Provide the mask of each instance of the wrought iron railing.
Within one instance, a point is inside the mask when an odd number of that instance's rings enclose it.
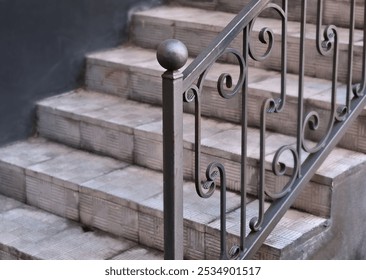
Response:
[[[307,130],[317,130],[320,120],[319,114],[315,110],[304,115],[305,42],[308,0],[301,0],[300,42],[298,84],[297,144],[293,146],[287,144],[279,148],[273,159],[272,170],[276,177],[286,175],[291,177],[281,191],[277,193],[266,189],[265,174],[265,147],[266,120],[270,114],[280,114],[286,106],[287,50],[287,28],[288,0],[282,0],[282,4],[278,5],[269,0],[252,0],[228,25],[208,47],[182,72],[178,70],[185,65],[188,55],[186,47],[178,40],[167,40],[159,46],[157,56],[160,63],[167,70],[163,75],[164,184],[165,259],[183,259],[183,101],[195,103],[195,184],[198,195],[208,199],[216,189],[215,179],[220,178],[221,196],[221,259],[251,259],[286,212],[291,207],[301,191],[345,133],[350,124],[360,113],[366,103],[365,91],[366,83],[365,63],[366,57],[366,37],[364,33],[361,83],[353,84],[355,13],[355,0],[350,0],[350,16],[347,89],[347,95],[341,106],[337,106],[337,87],[339,79],[339,36],[337,27],[333,25],[323,26],[323,0],[317,0],[318,5],[316,49],[313,50],[323,56],[333,56],[331,81],[332,85],[330,117],[324,137],[315,144],[310,145],[305,137]],[[223,73],[217,81],[218,94],[225,99],[229,99],[238,94],[242,94],[241,139],[241,168],[240,191],[241,197],[240,244],[228,250],[226,242],[226,176],[224,164],[213,162],[207,167],[206,180],[201,183],[201,96],[206,76],[212,66],[227,53],[235,57],[240,74],[235,86],[231,74]],[[270,27],[264,27],[259,34],[259,40],[268,46],[262,55],[255,54],[250,37],[254,24],[261,13],[270,8],[277,13],[282,21],[281,56],[281,93],[279,98],[265,100],[262,106],[260,126],[260,176],[258,190],[259,207],[257,217],[249,221],[250,232],[246,232],[246,203],[248,179],[247,172],[248,94],[248,83],[249,59],[256,61],[265,61],[274,47],[274,35]],[[280,159],[284,152],[290,152],[293,158],[292,171],[289,176],[286,165]],[[243,48],[241,52],[229,46],[239,34],[243,34]],[[267,197],[272,201],[270,206],[265,212],[264,203]],[[304,151],[308,154],[306,159],[300,158]]]

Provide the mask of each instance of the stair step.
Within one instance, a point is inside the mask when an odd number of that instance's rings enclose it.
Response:
[[[235,15],[235,14],[217,11],[210,11],[201,9],[186,7],[162,6],[150,10],[138,12],[134,14],[132,22],[132,39],[134,43],[142,47],[151,48],[156,49],[159,44],[164,40],[173,38],[181,40],[188,47],[190,56],[197,56],[205,47],[209,45]],[[275,70],[281,70],[281,23],[278,19],[264,18],[258,18],[254,24],[252,38],[253,49],[258,54],[264,54],[267,49],[267,45],[260,43],[257,38],[262,28],[266,27],[270,27],[274,33],[275,41],[271,55],[264,62],[259,62],[249,61],[249,65]],[[316,26],[308,23],[307,27],[305,53],[306,58],[305,63],[305,74],[309,76],[328,79],[332,79],[332,56],[323,56],[318,54],[315,41],[316,35]],[[288,22],[288,71],[292,73],[298,73],[299,69],[299,52],[300,24],[297,22]],[[348,29],[339,28],[337,33],[339,37],[339,57],[340,61],[348,61],[348,51],[349,33]],[[355,57],[362,57],[363,34],[363,30],[355,30],[354,36],[355,40]],[[361,60],[354,65],[354,81],[361,81]],[[339,67],[339,73],[338,80],[343,82],[347,81],[347,67]],[[240,34],[233,42],[231,46],[238,50],[242,50],[242,40]]]
[[[132,46],[127,46],[119,48],[90,54],[87,59],[86,85],[89,89],[104,92],[138,101],[147,102],[151,104],[161,104],[162,100],[161,75],[164,70],[157,62],[155,51]],[[202,114],[208,117],[212,117],[227,121],[239,123],[241,116],[241,98],[240,94],[236,97],[229,100],[222,99],[217,92],[217,82],[219,77],[223,72],[232,74],[235,85],[239,75],[239,70],[237,66],[230,64],[216,63],[208,74],[204,86],[202,100]],[[249,90],[248,101],[248,110],[249,124],[253,126],[259,126],[261,107],[264,100],[268,98],[276,98],[280,96],[280,73],[259,68],[249,67],[248,86]],[[306,135],[310,140],[317,141],[321,140],[324,136],[330,114],[331,90],[331,82],[317,78],[305,77],[304,84],[304,98],[305,112],[315,111],[319,113],[321,121],[318,130],[310,132]],[[298,76],[287,74],[287,103],[283,112],[271,116],[267,121],[267,129],[290,135],[296,135],[297,129],[297,118],[293,117],[297,115]],[[366,109],[350,127],[346,135],[339,143],[339,147],[366,153],[365,123]],[[337,98],[338,104],[344,104],[346,97],[346,85],[339,84],[337,91]],[[185,112],[193,112],[193,104],[186,104]]]
[[[149,248],[140,246],[136,243],[120,237],[116,237],[96,229],[89,229],[80,224],[30,206],[24,204],[15,200],[0,195],[0,259],[14,260],[19,259],[71,260],[96,260],[119,259],[123,260],[138,259],[163,259],[162,252]]]
[[[323,21],[325,25],[332,24],[341,27],[347,27],[349,24],[349,12],[344,12],[350,10],[350,1],[336,0],[323,0],[324,6]],[[237,13],[247,5],[251,0],[219,0],[215,1],[199,0],[170,0],[173,4],[177,4],[211,10],[223,11],[226,12]],[[299,21],[301,18],[301,0],[292,0],[288,2],[288,19],[292,21]],[[308,1],[308,12],[307,21],[310,23],[316,24],[317,16],[317,6],[315,1]],[[362,1],[356,1],[356,27],[362,29],[364,12],[363,14],[364,2]],[[271,17],[275,16],[275,12],[271,11],[271,9],[268,9],[263,12],[261,16]],[[281,6],[282,4],[282,0],[274,0],[273,2]]]
[[[42,136],[80,148],[110,156],[156,170],[162,171],[162,135],[161,108],[122,99],[118,97],[87,91],[80,90],[55,97],[46,99],[38,103],[39,132]],[[326,217],[330,216],[330,207],[333,187],[348,176],[359,169],[366,160],[366,155],[336,147],[293,206],[297,208],[314,214]],[[205,168],[211,161],[218,161],[223,163],[227,171],[228,187],[233,190],[239,190],[240,182],[240,141],[241,129],[239,125],[202,118],[202,167]],[[266,137],[267,146],[266,151],[266,179],[271,190],[278,191],[286,184],[288,177],[277,177],[270,171],[274,153],[285,144],[294,145],[296,138],[271,132],[267,132]],[[258,129],[249,128],[248,132],[249,182],[249,193],[255,195],[258,181],[259,135]],[[184,175],[187,180],[193,180],[194,156],[193,152],[194,130],[194,117],[189,114],[184,114]],[[281,159],[289,168],[289,173],[293,164],[291,156],[284,154]],[[78,112],[76,108],[84,105],[84,111]]]
[[[136,242],[159,250],[163,250],[163,182],[161,173],[74,149],[39,138],[35,138],[8,146],[0,149],[0,157],[3,167],[12,166],[19,168],[18,176],[24,176],[23,181],[13,188],[24,188],[27,203],[62,217],[69,218],[84,225],[84,231],[80,225],[41,211],[6,198],[0,197],[1,212],[0,227],[2,233],[0,238],[2,255],[18,258],[66,258],[75,259],[92,258],[119,259],[146,250],[136,247]],[[215,258],[219,235],[217,228],[217,220],[220,214],[219,204],[220,195],[218,190],[210,199],[204,200],[198,196],[192,183],[187,182],[184,187],[185,247],[185,257],[190,259]],[[312,236],[324,230],[326,219],[290,209],[258,254],[271,258],[286,258],[290,252],[288,249],[303,238]],[[233,220],[240,205],[240,196],[234,192],[228,192],[227,197],[230,226],[230,234],[237,239],[233,224],[238,223]],[[257,214],[255,200],[249,204],[248,219],[252,218]],[[85,230],[96,228],[112,234],[119,238],[107,237],[101,233]],[[22,150],[32,151],[28,158],[18,158]],[[160,257],[156,252],[145,252],[148,257]],[[290,229],[288,225],[296,223],[297,227]],[[120,236],[132,241],[120,240]],[[45,159],[45,154],[54,156]],[[50,199],[53,207],[48,206]],[[16,228],[16,237],[12,236]],[[0,184],[1,193],[4,187]],[[213,247],[207,246],[208,241]]]

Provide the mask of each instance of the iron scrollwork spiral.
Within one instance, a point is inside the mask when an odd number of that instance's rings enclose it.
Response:
[[[240,72],[238,80],[234,88],[234,86],[232,74],[226,73],[222,73],[219,77],[217,83],[217,90],[220,96],[225,99],[230,99],[237,95],[241,90],[245,79],[246,65],[242,56],[237,50],[230,48],[224,51],[220,57],[218,57],[214,63],[208,67],[206,69],[200,76],[196,85],[191,85],[189,89],[183,94],[184,101],[190,103],[195,101],[195,181],[196,191],[199,196],[203,198],[209,198],[213,194],[215,189],[212,184],[207,181],[201,183],[200,178],[201,162],[200,158],[201,152],[201,95],[206,77],[211,68],[214,64],[221,56],[231,54],[237,59]]]
[[[333,56],[332,65],[332,74],[331,81],[332,85],[331,90],[331,108],[330,115],[324,134],[323,138],[314,145],[309,145],[306,139],[306,130],[315,131],[319,129],[321,120],[319,114],[315,111],[311,111],[304,117],[301,134],[301,138],[302,148],[308,153],[312,154],[317,152],[324,147],[332,131],[335,121],[343,121],[348,111],[347,105],[348,103],[346,100],[344,105],[337,107],[337,95],[338,79],[339,57],[339,37],[337,27],[334,25],[327,25],[322,32],[323,12],[323,0],[318,0],[316,45],[319,54],[324,57],[329,56]],[[302,24],[306,26],[306,18],[304,18]],[[305,0],[305,8],[307,4],[307,0]]]
[[[266,10],[272,10],[276,12],[280,17],[282,21],[282,27],[281,50],[281,92],[280,96],[275,102],[279,104],[276,107],[276,111],[281,112],[285,106],[286,100],[286,87],[287,65],[287,36],[285,35],[287,32],[287,12],[288,0],[283,0],[283,7],[280,6],[274,3],[270,3],[263,9],[259,15],[252,20],[249,26],[249,33],[252,34],[254,26],[257,20],[262,13]],[[275,36],[273,30],[269,27],[266,26],[261,29],[258,34],[258,41],[267,46],[266,47],[265,51],[261,54],[256,53],[254,50],[253,41],[249,41],[249,55],[254,61],[261,62],[265,61],[271,54],[274,48],[275,42]]]
[[[253,50],[253,46],[251,41],[249,44],[249,54],[252,59],[256,61],[261,62],[267,59],[271,53],[273,49],[275,37],[272,29],[268,27],[263,27],[260,31],[258,35],[258,38],[261,43],[267,45],[267,47],[263,54],[258,54]],[[269,3],[265,8],[257,17],[253,19],[249,26],[250,34],[253,33],[253,28],[255,24],[255,23],[264,10],[268,9],[272,9],[278,13],[281,16],[282,20],[286,20],[286,13],[284,9],[278,5],[273,3]],[[285,22],[282,24],[286,24]]]
[[[290,192],[294,182],[298,175],[299,166],[300,164],[298,154],[296,148],[290,145],[284,145],[277,150],[272,161],[272,171],[275,176],[282,176],[289,175],[287,171],[288,167],[285,163],[280,161],[282,155],[286,152],[290,152],[292,156],[293,162],[292,173],[290,174],[290,178],[283,188],[278,192],[271,191],[266,188],[265,175],[266,170],[265,166],[266,146],[265,136],[266,132],[266,120],[268,114],[278,113],[276,109],[279,105],[275,100],[270,98],[264,101],[261,110],[260,153],[260,170],[258,190],[258,195],[259,205],[258,216],[251,219],[249,223],[249,226],[252,231],[260,231],[263,221],[265,212],[264,211],[265,195],[273,200],[279,199],[285,196]]]

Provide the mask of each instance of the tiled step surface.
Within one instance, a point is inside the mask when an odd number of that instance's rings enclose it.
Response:
[[[146,11],[138,12],[134,14],[132,22],[132,39],[135,44],[143,47],[156,49],[163,40],[172,38],[179,39],[187,45],[190,56],[196,56],[215,38],[234,16],[235,14],[217,11],[210,11],[201,9],[186,7],[162,6]],[[253,28],[252,41],[253,50],[258,54],[263,54],[267,51],[267,46],[259,42],[258,35],[261,29],[265,27],[270,27],[274,33],[275,41],[271,55],[263,62],[255,62],[250,59],[249,64],[258,67],[275,70],[279,70],[281,66],[281,21],[269,18],[258,18]],[[306,58],[305,63],[305,75],[321,78],[331,79],[332,75],[332,56],[322,56],[317,53],[315,40],[316,36],[316,29],[315,25],[309,24],[307,27],[305,53]],[[297,22],[288,22],[288,71],[292,73],[298,73],[299,69],[299,52],[300,24]],[[349,38],[347,29],[338,28],[339,44],[339,58],[341,63],[346,63],[348,60],[348,46]],[[362,57],[362,40],[363,32],[360,30],[355,30],[355,58]],[[355,81],[360,81],[361,77],[361,69],[362,59],[355,59],[354,68],[354,77]],[[347,80],[347,67],[340,67],[338,80],[343,82]],[[236,49],[241,50],[242,40],[240,36],[233,41],[232,46]]]
[[[159,258],[160,254],[137,247],[135,242],[161,250],[163,249],[163,235],[162,174],[136,166],[84,152],[36,138],[14,144],[0,149],[0,157],[3,168],[16,166],[19,170],[13,175],[24,178],[17,185],[13,184],[13,188],[24,189],[27,203],[62,217],[68,218],[84,225],[84,230],[77,224],[22,204],[1,196],[0,240],[2,257],[11,258],[82,259],[86,258],[107,259],[122,259],[127,256],[131,258],[141,251],[145,252],[145,257]],[[191,259],[216,258],[219,240],[218,224],[220,195],[218,190],[211,198],[206,200],[199,198],[192,183],[186,183],[184,187],[185,247],[185,257]],[[324,230],[326,219],[293,210],[290,210],[276,228],[258,254],[271,259],[291,257],[290,245]],[[228,230],[230,234],[230,244],[235,243],[238,237],[235,231],[237,227],[236,216],[240,203],[240,196],[230,191],[227,196],[229,219]],[[248,204],[248,220],[256,216],[258,206],[255,200]],[[108,236],[89,229],[96,228],[130,240],[126,241]],[[32,151],[27,158],[18,157],[25,151]],[[2,194],[4,184],[0,184],[0,189]],[[47,206],[51,199],[52,207]],[[296,228],[290,226],[297,223]]]
[[[122,99],[114,96],[80,90],[44,100],[38,103],[38,128],[41,135],[48,138],[80,148],[110,156],[156,170],[162,170],[162,135],[161,108]],[[359,169],[366,160],[366,156],[361,153],[336,148],[318,171],[312,181],[295,203],[294,207],[325,217],[329,216],[333,184]],[[228,187],[233,190],[239,190],[240,181],[240,141],[241,129],[238,125],[202,118],[202,168],[206,168],[211,161],[218,161],[223,163],[227,171]],[[269,189],[279,191],[286,183],[287,177],[276,177],[270,170],[274,153],[283,145],[293,145],[297,141],[293,137],[267,132],[266,137],[266,155],[267,166],[266,179]],[[258,129],[250,128],[248,133],[249,169],[249,193],[255,195],[258,181],[259,133]],[[184,173],[186,179],[193,180],[194,157],[193,152],[194,126],[194,119],[192,115],[185,113],[184,118]],[[291,155],[284,154],[282,160],[291,169],[293,162]],[[83,105],[83,110],[76,109]],[[201,174],[206,174],[204,169]]]
[[[323,0],[324,5],[323,24],[333,24],[340,27],[347,27],[349,24],[350,12],[349,12],[351,0]],[[248,0],[194,0],[169,0],[173,4],[177,4],[194,7],[211,10],[215,10],[228,12],[237,13],[252,1]],[[302,0],[289,0],[288,3],[289,17],[288,19],[292,21],[299,21],[301,17],[301,8]],[[309,0],[307,8],[308,10],[307,22],[316,24],[317,14],[317,0]],[[361,29],[363,25],[364,1],[356,1],[356,27]],[[262,16],[272,17],[276,15],[276,12],[273,12],[273,9],[266,9],[262,14]],[[282,6],[282,0],[274,0],[273,2],[281,6]]]
[[[89,89],[108,93],[142,102],[161,105],[162,100],[161,75],[164,70],[156,61],[156,51],[130,46],[90,54],[87,58],[86,84]],[[241,117],[241,94],[229,100],[222,99],[217,92],[217,82],[219,77],[223,72],[232,74],[235,85],[240,71],[237,66],[230,64],[216,63],[208,74],[204,86],[202,100],[202,113],[206,116],[238,123]],[[253,126],[259,126],[262,102],[267,98],[276,98],[280,96],[280,90],[281,78],[278,72],[249,67],[248,72],[249,76],[248,86],[249,90],[248,101],[248,108],[249,124]],[[307,137],[314,141],[318,141],[324,137],[330,114],[331,88],[331,82],[321,79],[305,77],[304,84],[304,97],[305,113],[315,111],[319,113],[320,119],[319,130],[308,132]],[[267,129],[290,135],[296,135],[297,129],[297,111],[298,79],[297,75],[287,74],[287,103],[282,113],[272,115],[267,121]],[[366,110],[357,119],[350,127],[345,137],[340,142],[338,146],[356,151],[366,152],[365,122]],[[337,89],[337,98],[338,104],[344,104],[346,97],[346,87],[340,83]],[[192,112],[194,107],[186,105],[186,112]]]
[[[96,229],[88,229],[80,224],[41,210],[31,206],[26,205],[18,201],[0,195],[0,259],[5,260],[28,259],[61,260],[110,260],[115,259],[119,260],[148,259],[163,259],[162,252],[149,248],[143,247],[132,241],[120,237],[116,237]]]

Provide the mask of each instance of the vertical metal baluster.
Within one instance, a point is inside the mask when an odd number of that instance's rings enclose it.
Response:
[[[299,177],[302,177],[301,163],[302,141],[303,119],[303,101],[304,83],[305,61],[305,47],[306,25],[307,4],[307,0],[302,0],[301,17],[301,26],[300,45],[299,68],[299,77],[298,100],[298,120],[297,143],[297,151],[300,164],[298,174]]]
[[[157,53],[157,58],[161,66],[168,70],[162,75],[163,81],[163,159],[164,195],[164,258],[179,260],[183,259],[183,74],[177,70],[184,66],[188,57],[188,51],[184,44],[176,40],[167,40],[160,44]]]
[[[364,92],[366,88],[366,5],[364,5],[364,13],[363,38],[363,50],[362,69],[362,79],[361,83],[354,87],[353,91],[355,96],[359,97],[364,95]]]
[[[220,173],[220,185],[221,189],[220,198],[220,236],[221,250],[221,254],[220,259],[228,259],[227,250],[227,242],[226,237],[227,239],[226,226],[226,194],[227,190],[226,181],[226,175],[224,166],[222,164],[218,164],[218,168]]]
[[[267,111],[271,105],[272,99],[268,99],[263,102],[261,109],[260,126],[260,149],[259,176],[258,199],[259,203],[258,208],[258,218],[253,218],[250,222],[250,227],[252,231],[260,231],[263,222],[264,214],[264,210],[265,188],[265,165],[266,143],[265,139],[266,137],[266,121]],[[274,103],[272,107],[275,107]]]
[[[366,4],[364,4],[364,19],[363,32],[364,30],[363,39],[363,56],[362,73],[362,80],[360,88],[361,88],[362,94],[360,95],[363,95],[363,91],[365,90],[366,84]]]
[[[361,88],[362,94],[360,95],[363,95],[363,91],[365,90],[366,86],[366,4],[364,4],[364,19],[363,32],[364,30],[363,39],[363,56],[362,73],[362,80],[360,88]]]
[[[246,201],[248,179],[247,172],[247,125],[248,121],[247,112],[248,105],[247,107],[248,81],[248,71],[245,71],[245,77],[244,82],[242,88],[242,117],[241,119],[242,123],[241,146],[241,194],[241,206],[240,229],[240,238],[241,236],[240,245],[240,251],[243,252],[245,251],[246,227],[246,215],[247,199]],[[248,49],[249,39],[249,30],[248,26],[243,29],[243,58],[247,66],[248,62],[249,53]]]
[[[282,32],[281,59],[281,97],[280,103],[277,109],[275,110],[280,113],[283,109],[286,103],[287,80],[287,22],[288,4],[288,0],[283,0],[282,3],[282,8],[285,13],[285,17],[282,21]]]
[[[200,176],[201,168],[201,94],[200,89],[197,89],[197,91],[195,97],[195,155],[194,153],[195,159],[195,182],[196,190],[199,194],[201,191],[201,180]],[[201,80],[202,75],[199,79]],[[204,193],[201,193],[201,197],[202,195]]]
[[[348,74],[347,89],[346,100],[347,114],[349,114],[351,105],[351,96],[353,85],[352,86],[353,80],[353,69],[354,65],[353,61],[354,51],[354,40],[355,20],[355,0],[351,0],[350,15],[350,20],[351,26],[350,24],[349,40],[349,44],[348,63],[349,61],[348,68]]]

